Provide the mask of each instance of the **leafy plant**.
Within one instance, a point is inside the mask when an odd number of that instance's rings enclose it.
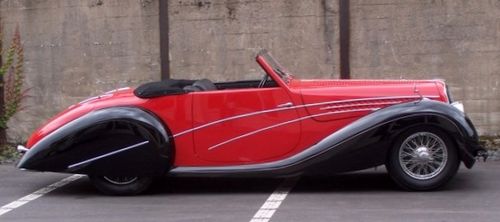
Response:
[[[20,158],[21,154],[17,152],[16,151],[14,146],[7,144],[5,144],[0,146],[0,164],[5,163],[7,163],[15,161],[15,160]]]
[[[16,28],[8,49],[4,52],[3,43],[3,28],[0,22],[0,152],[5,151],[7,142],[6,135],[7,123],[12,116],[24,108],[20,105],[26,96],[26,90],[23,91],[24,75],[23,71],[24,57],[24,53],[19,27]]]

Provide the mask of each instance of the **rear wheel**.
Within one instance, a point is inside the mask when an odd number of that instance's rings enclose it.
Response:
[[[101,192],[105,194],[112,195],[136,195],[141,193],[148,189],[154,179],[151,177],[126,176],[98,176],[90,175],[89,177],[93,185]]]
[[[386,165],[391,178],[400,186],[405,189],[422,191],[436,189],[442,186],[452,178],[456,173],[458,169],[460,161],[459,161],[456,147],[447,134],[434,127],[428,126],[418,126],[410,129],[400,135],[395,142]]]

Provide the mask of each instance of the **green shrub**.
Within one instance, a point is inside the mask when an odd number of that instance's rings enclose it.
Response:
[[[4,38],[2,25],[0,21],[0,156],[5,155],[11,151],[7,150],[13,148],[7,145],[6,133],[8,120],[23,108],[20,103],[25,99],[27,90],[23,90],[24,76],[23,70],[24,58],[24,52],[19,29],[17,26],[9,46],[5,51],[3,41]]]

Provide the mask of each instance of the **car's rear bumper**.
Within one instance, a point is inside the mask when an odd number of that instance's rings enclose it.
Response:
[[[22,145],[18,145],[17,147],[17,151],[20,153],[27,153],[25,152],[29,151],[29,149]]]

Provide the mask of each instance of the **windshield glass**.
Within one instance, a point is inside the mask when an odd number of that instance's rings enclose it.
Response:
[[[264,57],[264,58],[272,68],[280,77],[282,80],[288,84],[292,78],[292,75],[285,69],[280,64],[277,60],[275,60],[271,53],[266,50],[262,50],[259,54],[260,56]]]

